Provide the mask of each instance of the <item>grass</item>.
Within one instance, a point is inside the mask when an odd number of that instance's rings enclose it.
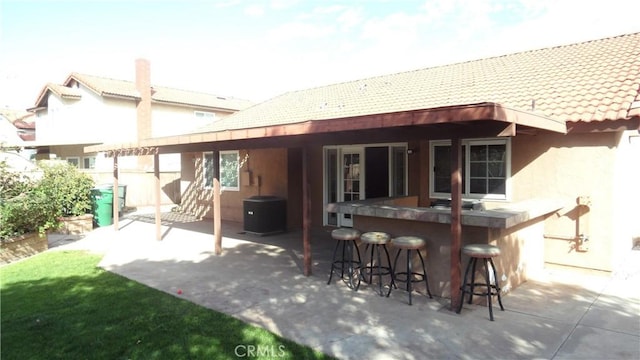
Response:
[[[97,268],[100,256],[78,251],[46,252],[26,260],[0,268],[1,343],[0,353],[2,359],[236,359],[240,358],[263,359],[330,359],[330,357],[224,314],[214,311]]]

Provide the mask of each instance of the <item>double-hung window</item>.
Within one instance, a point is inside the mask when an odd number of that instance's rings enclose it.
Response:
[[[507,200],[509,196],[510,158],[510,139],[470,139],[462,141],[462,194],[464,198]],[[431,141],[430,146],[430,162],[431,166],[430,187],[430,196],[436,198],[447,198],[451,196],[451,146],[450,141]]]
[[[240,168],[239,159],[239,151],[221,151],[218,165],[220,170],[220,183],[222,190],[238,191],[240,187],[239,180],[240,179],[239,172]],[[205,188],[211,188],[213,185],[213,181],[215,168],[213,152],[205,152],[203,155],[203,183]]]

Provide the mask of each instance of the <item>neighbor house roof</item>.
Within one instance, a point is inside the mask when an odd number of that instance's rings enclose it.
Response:
[[[307,121],[344,118],[487,102],[561,121],[574,122],[586,122],[625,119],[640,115],[640,32],[610,38],[507,55],[369,78],[298,91],[289,92],[235,114],[197,131],[208,132],[289,124]]]
[[[52,92],[61,97],[81,99],[81,94],[74,84],[79,83],[83,85],[100,96],[105,97],[111,97],[128,98],[132,100],[140,100],[140,94],[134,82],[90,75],[77,73],[73,72],[65,81],[62,85],[52,84],[47,84],[41,91],[35,104],[35,108],[46,106],[46,93]],[[188,106],[208,108],[213,108],[221,110],[238,111],[254,104],[247,100],[230,97],[226,97],[198,92],[158,86],[152,86],[151,102],[172,104],[180,106]]]

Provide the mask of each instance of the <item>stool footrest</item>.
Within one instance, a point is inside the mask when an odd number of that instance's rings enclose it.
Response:
[[[418,283],[424,281],[425,281],[425,275],[421,273],[413,272],[411,274],[411,282]],[[407,282],[407,272],[396,272],[394,274],[396,282],[400,282],[405,283]],[[398,276],[402,277],[399,280]]]

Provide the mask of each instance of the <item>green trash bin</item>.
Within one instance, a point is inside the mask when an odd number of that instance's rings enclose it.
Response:
[[[113,190],[108,188],[92,188],[91,193],[94,205],[94,221],[99,227],[112,225],[113,221],[112,219],[113,215]]]
[[[118,189],[118,203],[119,215],[121,216],[124,208],[126,205],[126,201],[127,185],[119,184]],[[106,188],[110,190],[114,189],[113,188],[113,184],[111,183],[106,183],[98,185],[97,184],[96,188],[102,189]]]

